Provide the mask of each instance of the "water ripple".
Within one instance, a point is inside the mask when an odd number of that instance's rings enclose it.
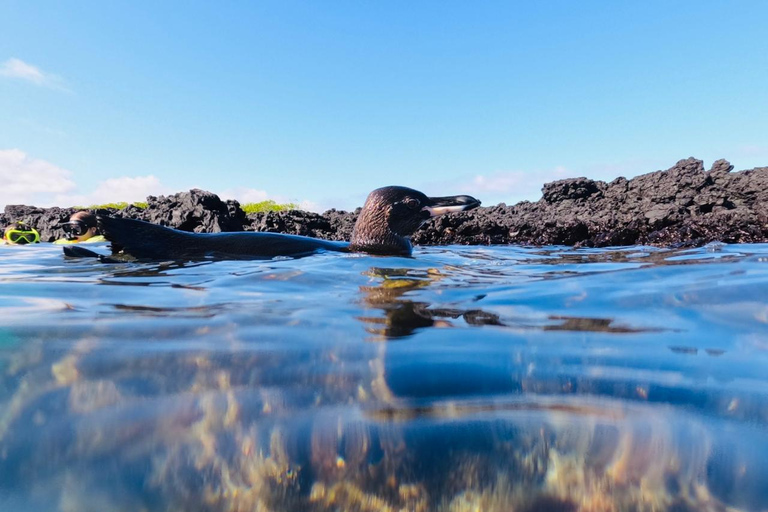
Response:
[[[59,247],[42,244],[29,247],[0,247],[0,502],[19,510],[617,510],[766,510],[768,499],[768,245],[716,245],[680,251],[647,247],[576,249],[565,247],[417,247],[413,258],[328,254],[296,260],[105,264],[62,257]]]

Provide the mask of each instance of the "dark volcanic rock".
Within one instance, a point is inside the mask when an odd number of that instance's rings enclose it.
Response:
[[[16,205],[6,205],[3,215],[0,215],[0,225],[5,226],[14,222],[21,221],[37,230],[40,235],[41,242],[51,242],[67,236],[59,224],[68,221],[71,214],[81,209],[52,207],[53,208],[41,208],[32,206]],[[126,210],[102,209],[92,211],[99,213],[114,215],[119,215]]]
[[[328,238],[332,233],[332,229],[328,219],[317,213],[295,210],[274,212],[273,211],[249,214],[247,217],[251,224],[245,228],[250,231],[255,231],[284,233],[321,238]]]
[[[543,200],[549,203],[557,203],[565,200],[574,199],[586,199],[600,192],[605,185],[605,182],[598,182],[585,178],[574,178],[572,179],[565,179],[549,183],[544,185],[542,190],[543,196]]]
[[[360,207],[353,212],[338,211],[334,209],[327,211],[323,215],[305,211],[295,210],[276,212],[253,213],[247,216],[249,223],[244,229],[251,231],[258,231],[275,232],[315,237],[329,240],[346,241],[351,238],[352,230],[359,214]]]
[[[600,246],[645,244],[666,246],[699,245],[716,240],[731,243],[768,241],[768,168],[764,167],[731,174],[732,166],[725,160],[716,160],[709,172],[704,169],[702,161],[690,158],[680,161],[668,170],[649,173],[630,180],[619,178],[609,183],[581,178],[562,180],[544,185],[542,201],[523,202],[513,206],[500,205],[459,214],[465,222],[459,225],[456,217],[437,218],[426,225],[412,238],[418,244],[493,243],[552,244]]]
[[[544,185],[542,199],[536,202],[522,202],[512,206],[502,204],[436,218],[425,224],[412,238],[415,244],[509,244],[603,246],[644,244],[664,246],[699,245],[716,240],[730,242],[768,242],[768,166],[732,173],[733,166],[725,160],[717,160],[707,172],[701,161],[690,157],[665,171],[656,171],[632,179],[618,178],[608,183],[581,177],[557,181]],[[222,201],[214,194],[199,189],[169,196],[149,197],[147,209],[131,207],[110,214],[141,219],[189,231],[208,232],[251,230],[296,234],[334,240],[349,240],[360,209],[350,212],[330,210],[321,215],[303,211],[272,212],[246,215],[236,201]],[[43,209],[25,206],[7,206],[0,219],[5,223],[23,219],[40,231],[43,241],[51,241],[64,235],[55,224],[67,219],[74,210],[58,208]]]
[[[355,223],[362,209],[363,208],[357,207],[354,212],[347,212],[342,210],[330,209],[322,215],[328,219],[334,234],[330,239],[334,240],[345,241],[350,240]]]
[[[237,201],[223,201],[215,194],[198,189],[194,189],[189,191],[167,196],[151,197],[147,198],[148,207],[142,213],[142,219],[154,223],[172,227],[186,231],[205,232],[242,231],[246,220],[245,214],[240,207]]]
[[[32,206],[16,205],[6,205],[4,212],[0,217],[0,221],[3,227],[8,225],[14,222],[21,221],[38,231],[42,242],[51,242],[66,235],[63,231],[57,224],[68,221],[70,215],[77,210],[69,208],[40,208]]]

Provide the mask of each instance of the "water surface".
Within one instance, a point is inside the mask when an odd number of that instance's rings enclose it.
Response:
[[[296,260],[234,262],[106,264],[63,257],[58,246],[0,246],[0,510],[27,511],[247,510],[588,511],[617,510],[768,510],[768,245],[713,245],[685,252],[638,247],[601,250],[554,247],[419,247],[411,258],[324,254]]]

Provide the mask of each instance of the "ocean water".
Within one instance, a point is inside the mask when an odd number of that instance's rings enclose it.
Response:
[[[641,247],[606,249],[537,248],[506,246],[417,248],[412,258],[325,254],[295,260],[101,264],[92,260],[64,258],[58,246],[0,246],[0,511],[433,511],[768,510],[768,245],[722,245],[680,251]]]

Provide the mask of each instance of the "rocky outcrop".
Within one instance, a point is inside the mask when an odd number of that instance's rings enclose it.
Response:
[[[57,224],[68,221],[71,214],[77,210],[70,208],[40,208],[32,206],[18,205],[7,205],[3,213],[0,217],[0,223],[4,227],[14,222],[20,221],[37,230],[40,235],[42,242],[51,242],[59,238],[64,237],[64,232]]]
[[[334,236],[335,231],[326,217],[317,213],[294,210],[289,211],[254,213],[247,216],[249,223],[246,229],[250,231],[257,231],[283,233],[287,233],[326,239],[330,239]]]
[[[194,189],[188,192],[159,197],[151,196],[147,198],[148,207],[142,212],[142,220],[187,231],[200,232],[215,232],[242,231],[247,218],[237,201],[222,201],[216,194],[198,189]]]
[[[732,173],[732,167],[726,160],[717,160],[708,172],[700,160],[690,158],[681,161],[668,170],[649,173],[632,179],[618,178],[609,183],[581,178],[561,180],[544,185],[542,199],[536,202],[523,202],[513,206],[499,205],[449,217],[435,219],[412,237],[416,244],[450,244],[517,243],[539,245],[575,245],[596,247],[644,244],[662,246],[701,245],[716,240],[729,243],[768,241],[768,167]]]
[[[618,178],[608,183],[580,177],[545,184],[540,201],[484,207],[468,212],[439,217],[428,222],[412,238],[416,245],[471,244],[497,244],[568,245],[602,247],[620,245],[695,246],[715,241],[730,242],[768,242],[768,166],[732,173],[733,166],[725,160],[717,160],[707,172],[700,160],[689,158],[664,171],[657,171],[630,179]],[[246,215],[236,201],[223,201],[214,194],[199,189],[168,196],[149,197],[147,209],[132,207],[121,210],[103,210],[114,215],[136,218],[188,231],[203,232],[238,231],[266,231],[296,234],[334,240],[349,240],[359,211],[350,212],[330,210],[321,215],[302,211],[271,212]],[[26,221],[40,232],[42,241],[51,241],[64,235],[55,224],[66,220],[74,210],[59,208],[44,209],[27,206],[7,206],[0,220],[4,224],[18,220]]]
[[[133,205],[123,209],[105,209],[93,210],[98,213],[138,219],[188,231],[205,232],[242,231],[248,224],[248,219],[237,201],[223,201],[215,194],[197,189],[166,196],[149,196],[147,200],[148,208],[140,208]],[[66,235],[58,224],[67,221],[72,213],[78,210],[71,208],[40,208],[32,206],[8,205],[0,219],[3,226],[16,221],[22,221],[33,227],[40,233],[42,242],[51,242]]]

